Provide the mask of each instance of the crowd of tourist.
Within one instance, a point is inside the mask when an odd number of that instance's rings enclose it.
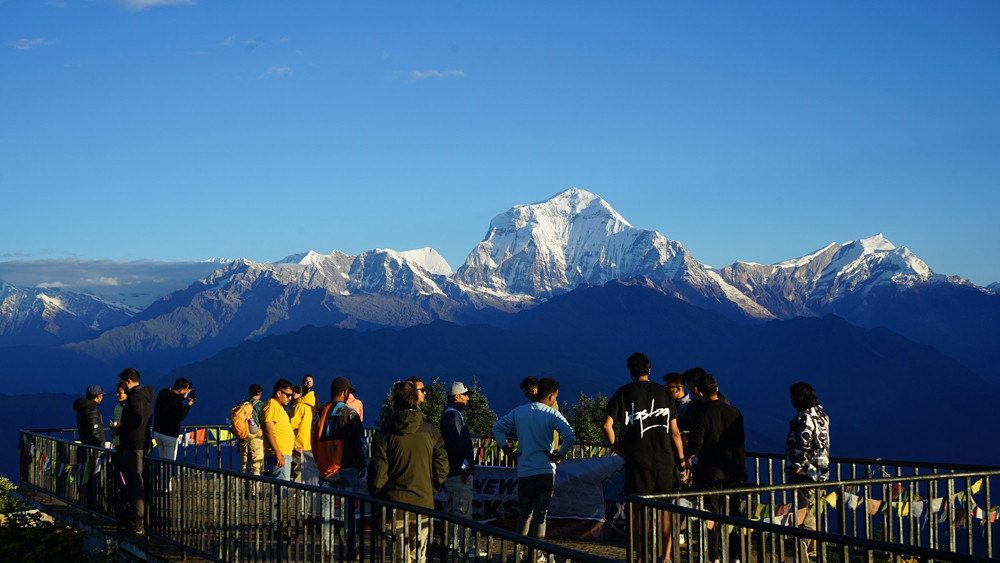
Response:
[[[340,376],[331,381],[329,401],[319,405],[312,375],[306,374],[298,386],[283,378],[276,381],[266,402],[261,384],[250,385],[247,398],[232,408],[230,417],[238,442],[243,472],[352,492],[366,492],[376,498],[433,509],[435,493],[444,490],[444,511],[467,518],[472,516],[476,462],[471,433],[463,415],[472,392],[460,381],[446,386],[447,402],[439,428],[425,421],[419,407],[428,391],[417,376],[394,384],[391,395],[392,414],[368,442],[363,434],[363,407],[350,380]],[[715,377],[699,368],[665,374],[662,384],[650,380],[651,360],[643,353],[634,353],[625,362],[631,381],[621,386],[608,401],[603,429],[611,449],[624,459],[624,493],[640,495],[668,493],[686,489],[708,491],[734,487],[747,481],[743,416],[723,393]],[[517,531],[531,537],[544,538],[546,517],[554,489],[557,464],[565,458],[577,436],[558,408],[559,383],[553,379],[528,377],[519,384],[529,402],[512,409],[492,426],[497,444],[517,462]],[[192,383],[182,378],[153,398],[153,390],[140,384],[140,374],[130,367],[120,374],[114,420],[111,424],[123,486],[124,507],[119,526],[123,533],[144,534],[143,461],[155,440],[160,458],[176,459],[180,425],[197,400]],[[790,386],[790,399],[797,413],[791,421],[786,443],[786,469],[790,483],[827,481],[829,456],[829,421],[811,385],[800,381]],[[99,409],[104,389],[92,384],[75,404],[81,443],[104,446],[103,423]],[[739,506],[722,506],[724,495],[706,496],[706,510],[738,514]],[[710,562],[719,559],[722,526],[710,530],[708,548]],[[665,515],[658,524],[665,539],[659,558],[665,561],[671,552],[670,520]],[[425,541],[415,541],[398,558],[422,560]],[[799,507],[815,504],[814,489],[800,489]],[[477,547],[459,537],[456,549],[475,551]],[[807,516],[802,525],[815,530],[816,522]],[[630,525],[632,534],[639,534],[645,523]],[[815,542],[806,546],[808,555],[815,556]],[[417,536],[428,529],[417,525]]]

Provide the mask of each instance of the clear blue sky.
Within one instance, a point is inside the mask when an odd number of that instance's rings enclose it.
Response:
[[[779,2],[468,2],[220,1],[0,0],[0,260],[58,258],[192,260],[216,257],[274,260],[296,252],[434,246],[456,269],[486,232],[490,219],[515,204],[537,202],[574,185],[599,194],[636,227],[654,229],[682,243],[702,262],[719,267],[738,259],[767,263],[797,257],[826,245],[884,233],[894,244],[907,246],[937,271],[986,284],[1000,279],[1000,1]]]

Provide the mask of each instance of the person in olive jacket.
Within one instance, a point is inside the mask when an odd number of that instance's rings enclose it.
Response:
[[[433,496],[441,487],[449,471],[449,463],[442,436],[437,428],[424,420],[418,405],[418,392],[415,384],[407,380],[394,384],[392,402],[394,411],[390,419],[371,439],[367,481],[372,497],[433,509],[434,503]],[[400,511],[384,525],[395,535],[393,561],[403,562],[425,561],[428,542],[429,523],[425,517],[404,518]]]
[[[424,420],[421,412],[417,407],[417,392],[414,383],[405,381],[394,384],[392,400],[394,411],[389,421],[372,438],[367,479],[370,492],[373,497],[434,509],[433,495],[440,489],[449,472],[449,462],[440,430]]]

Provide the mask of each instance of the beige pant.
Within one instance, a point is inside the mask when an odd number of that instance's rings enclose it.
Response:
[[[386,551],[391,554],[391,561],[398,563],[422,563],[426,561],[426,555],[430,521],[425,517],[419,517],[415,514],[407,514],[405,522],[401,512],[396,512],[391,528],[392,545],[387,547]]]
[[[264,459],[263,438],[253,438],[249,437],[240,440],[239,445],[241,456],[241,472],[246,473],[252,471],[252,475],[260,475],[262,468]]]
[[[817,530],[816,512],[817,508],[816,504],[817,494],[817,489],[799,489],[797,492],[797,506],[800,511],[804,508],[806,509],[804,517],[799,526],[808,530]],[[817,560],[817,542],[814,540],[802,540],[801,545],[802,552],[812,561]]]

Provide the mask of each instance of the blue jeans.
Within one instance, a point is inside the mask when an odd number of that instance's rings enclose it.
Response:
[[[549,506],[553,494],[554,474],[543,474],[518,478],[517,486],[518,508],[517,531],[521,534],[537,538],[544,539],[546,531],[546,519]]]
[[[290,480],[291,464],[291,455],[283,455],[284,463],[282,467],[277,467],[277,457],[268,453],[265,457],[266,476],[288,481]]]

